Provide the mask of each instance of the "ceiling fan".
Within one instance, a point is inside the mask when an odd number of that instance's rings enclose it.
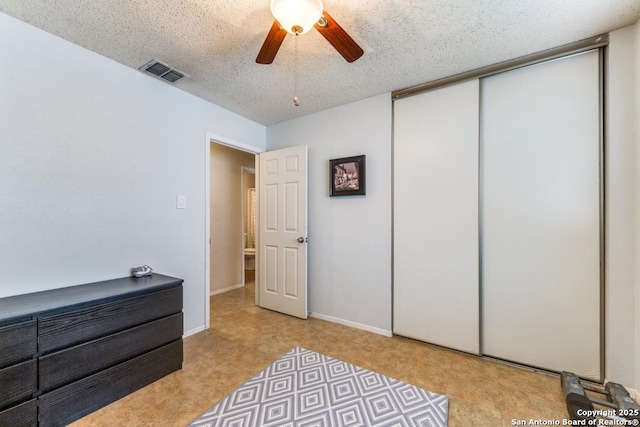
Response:
[[[321,0],[271,0],[270,7],[275,20],[268,34],[256,59],[258,64],[271,64],[275,57],[288,32],[297,36],[306,33],[314,26],[326,40],[349,62],[353,62],[362,56],[364,51],[349,35],[323,8]]]

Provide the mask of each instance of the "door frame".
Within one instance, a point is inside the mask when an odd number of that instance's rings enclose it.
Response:
[[[245,173],[253,174],[255,178],[256,173],[255,160],[254,162],[254,167],[241,166],[241,213],[243,220],[242,224],[241,237],[242,241],[241,266],[241,281],[242,287],[246,287],[246,277],[245,279],[246,264],[245,266],[246,261],[244,251],[246,245],[246,241],[244,240],[244,236],[248,231],[246,227],[247,211],[248,208],[246,203],[247,199],[245,191]],[[254,260],[254,266],[255,264],[255,258]]]
[[[203,296],[205,312],[205,330],[210,328],[210,296],[211,246],[211,230],[210,225],[211,207],[211,173],[210,168],[211,144],[214,143],[256,155],[267,150],[260,150],[259,148],[242,143],[229,138],[208,132],[206,131],[204,148],[205,150],[205,214],[204,220],[205,226],[205,233],[203,242],[205,249],[205,287]]]

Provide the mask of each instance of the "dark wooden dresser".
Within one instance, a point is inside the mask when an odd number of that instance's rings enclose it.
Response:
[[[4,298],[0,298],[0,426],[63,426],[96,410],[181,368],[183,357],[182,337],[183,331],[183,280],[163,275],[154,274],[140,278],[130,277]]]

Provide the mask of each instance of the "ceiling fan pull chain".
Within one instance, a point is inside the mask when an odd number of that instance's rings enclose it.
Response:
[[[298,39],[299,33],[295,33],[295,43],[294,66],[294,95],[293,100],[294,104],[296,107],[300,105],[300,103],[299,99],[297,95],[298,89]]]

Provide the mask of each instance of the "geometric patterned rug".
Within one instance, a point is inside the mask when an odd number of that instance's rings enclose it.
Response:
[[[299,347],[295,347],[208,410],[189,426],[196,427],[349,427],[355,426],[374,427],[418,426],[423,427],[443,427],[447,425],[449,398],[327,356]]]

